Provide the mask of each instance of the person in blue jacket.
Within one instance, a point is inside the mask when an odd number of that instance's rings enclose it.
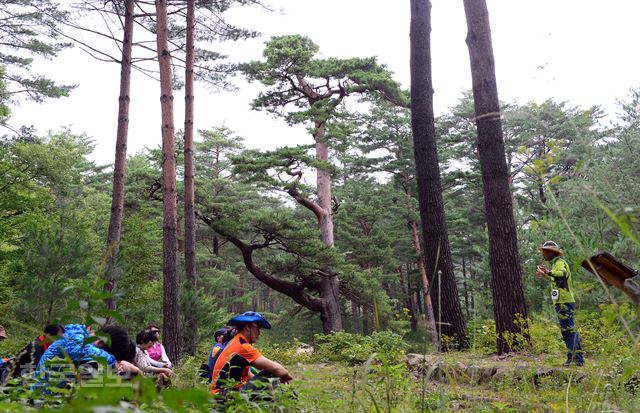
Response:
[[[79,324],[69,324],[64,326],[65,330],[64,336],[51,344],[43,355],[38,364],[34,376],[37,380],[33,388],[39,388],[46,387],[51,375],[53,371],[60,370],[53,363],[56,359],[62,361],[68,358],[76,367],[102,358],[110,367],[114,367],[117,361],[115,356],[97,346],[101,340],[97,337],[95,342],[87,342],[86,340],[94,335],[87,326]]]
[[[214,339],[216,342],[213,346],[210,352],[208,362],[209,372],[213,373],[214,358],[217,352],[224,348],[225,343],[225,338],[227,334],[231,329],[229,328],[222,328],[214,331]]]
[[[1,324],[0,326],[0,341],[1,341],[7,338],[7,335],[5,330],[3,326]],[[9,362],[11,360],[8,358],[0,358],[0,366],[3,366]]]

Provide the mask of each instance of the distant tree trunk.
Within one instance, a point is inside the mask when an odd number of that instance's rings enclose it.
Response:
[[[195,204],[194,159],[194,49],[195,7],[195,0],[187,0],[186,40],[185,99],[184,160],[184,213],[185,229],[184,233],[185,243],[185,273],[188,285],[192,292],[196,292],[197,286],[196,257],[196,237]],[[188,354],[195,355],[198,335],[198,321],[194,314],[189,314],[186,321],[187,329],[185,336],[185,349]]]
[[[474,271],[470,268],[469,272],[471,283],[471,311],[475,311],[476,304],[475,301],[476,287],[475,289],[476,283],[476,279]]]
[[[322,310],[320,315],[323,327],[323,332],[326,334],[343,330],[339,301],[339,280],[334,268],[327,267],[322,270],[325,272],[320,282],[320,296],[322,299]],[[321,168],[317,168],[317,191],[318,205],[321,210],[319,217],[320,240],[327,245],[334,246],[334,235],[332,211],[332,201],[331,190],[332,180],[330,172]],[[325,136],[325,131],[326,125],[323,123],[317,123],[314,137],[316,144],[316,158],[321,161],[329,162],[329,148]]]
[[[107,259],[105,273],[106,283],[103,290],[108,293],[113,294],[119,277],[119,270],[117,266],[121,238],[124,203],[124,188],[128,134],[131,72],[132,41],[134,24],[133,10],[134,6],[134,0],[128,0],[124,1],[125,12],[121,67],[119,103],[115,158],[113,176],[112,201],[107,240]],[[112,296],[106,299],[106,305],[108,309],[113,310],[117,308],[115,297]]]
[[[496,79],[488,12],[485,0],[463,0],[467,20],[468,34],[466,40],[470,57],[475,109],[475,118],[478,134],[478,152],[482,177],[485,209],[489,241],[489,255],[493,300],[493,308],[497,333],[497,349],[500,354],[514,350],[504,338],[504,332],[521,333],[528,337],[526,322],[527,312],[522,282],[515,221],[513,214],[509,184],[509,173],[506,163]],[[516,320],[519,315],[526,321],[524,326],[519,325]]]
[[[445,218],[436,144],[433,108],[433,90],[431,76],[430,36],[431,24],[431,5],[429,0],[411,0],[411,12],[410,45],[412,127],[414,138],[414,148],[420,212],[425,248],[425,263],[428,271],[433,271],[430,293],[441,336],[446,335],[455,339],[457,347],[467,347],[465,322],[458,298],[457,286],[455,281],[448,239],[448,232]]]
[[[463,294],[465,305],[465,313],[467,317],[467,319],[470,315],[470,306],[469,295],[468,291],[469,285],[467,281],[468,277],[467,276],[466,261],[464,255],[462,258],[462,268],[463,290]]]
[[[356,302],[352,300],[351,301],[351,308],[352,318],[353,330],[354,334],[359,334],[360,332],[359,324],[358,311],[358,306]]]
[[[245,289],[245,282],[246,284],[244,272],[240,272],[239,277],[239,292],[238,297],[242,298],[244,294],[243,293]],[[240,314],[241,313],[245,311],[245,307],[244,302],[243,300],[239,300],[237,306],[237,310]]]
[[[177,252],[178,248],[177,237],[177,204],[176,181],[176,161],[175,157],[172,84],[171,59],[168,43],[167,0],[156,0],[157,40],[161,93],[163,172],[163,322],[164,326],[163,343],[170,358],[174,363],[178,363],[181,357],[182,336],[180,327],[179,300],[179,282]]]
[[[424,290],[424,295],[423,299],[424,303],[424,313],[428,329],[432,336],[432,341],[436,349],[440,349],[438,331],[436,327],[436,319],[434,314],[434,310],[430,293],[430,286],[427,276],[427,272],[423,256],[421,250],[420,242],[416,222],[410,219],[408,223],[412,233],[412,240],[416,253],[418,266],[420,277]]]
[[[359,313],[362,315],[362,334],[364,335],[368,335],[370,331],[369,326],[368,312],[366,310],[365,312],[366,308],[364,305]]]
[[[437,350],[439,347],[439,342],[438,331],[436,327],[436,320],[434,315],[433,304],[429,294],[430,288],[424,258],[421,249],[420,241],[416,222],[411,218],[412,210],[410,201],[411,197],[409,182],[409,174],[405,170],[400,176],[401,184],[407,200],[407,214],[408,218],[407,223],[411,231],[412,243],[416,252],[416,259],[418,266],[421,281],[425,292],[424,299],[425,306],[424,311],[427,327],[431,335],[434,346]]]
[[[220,246],[219,239],[217,235],[218,234],[214,234],[212,242],[213,244],[212,249],[213,247],[213,255],[217,257],[219,256],[219,250]]]
[[[416,287],[416,288],[412,290],[411,285],[411,283],[409,283],[409,289],[411,293],[411,297],[414,308],[416,309],[418,314],[424,316],[423,311],[423,307],[421,304],[419,297],[419,287]]]
[[[411,331],[417,331],[417,316],[415,313],[413,304],[411,298],[410,294],[410,290],[405,283],[405,279],[402,268],[404,266],[400,265],[398,268],[399,280],[401,287],[401,294],[403,298],[404,307],[408,309],[410,319]],[[435,332],[437,330],[432,330]]]

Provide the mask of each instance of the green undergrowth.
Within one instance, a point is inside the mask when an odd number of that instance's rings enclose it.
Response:
[[[240,394],[235,394],[225,402],[214,401],[208,395],[208,383],[197,375],[200,364],[206,361],[210,343],[202,343],[195,356],[185,356],[177,370],[170,388],[158,393],[151,379],[142,379],[114,387],[77,386],[36,399],[24,386],[6,390],[1,397],[0,412],[44,411],[85,412],[196,412],[428,412],[432,411],[453,412],[591,412],[610,411],[631,412],[640,411],[640,362],[637,356],[639,347],[624,334],[619,316],[622,312],[632,324],[635,314],[627,307],[617,308],[615,317],[609,317],[610,306],[603,306],[598,313],[579,313],[578,321],[586,349],[587,363],[584,367],[563,368],[564,354],[558,328],[552,320],[539,317],[529,321],[532,345],[518,354],[492,355],[495,335],[491,321],[470,327],[473,346],[467,351],[421,354],[427,358],[427,368],[406,365],[405,354],[413,352],[418,346],[391,332],[380,332],[365,336],[342,333],[317,337],[307,344],[295,339],[285,342],[272,342],[267,334],[258,346],[264,355],[285,365],[295,378],[293,383],[268,394],[268,400],[251,400]],[[492,370],[491,379],[481,380],[464,373],[464,368]]]

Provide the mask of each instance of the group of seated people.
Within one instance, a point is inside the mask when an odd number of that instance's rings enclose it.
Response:
[[[129,378],[135,374],[156,375],[159,388],[167,385],[173,373],[171,369],[172,365],[159,339],[160,329],[155,325],[150,325],[136,336],[136,343],[132,342],[126,330],[122,326],[109,325],[96,332],[91,327],[80,324],[69,324],[65,326],[54,324],[45,327],[43,334],[29,343],[13,357],[2,360],[0,364],[0,384],[13,379],[34,379],[31,384],[32,390],[44,389],[54,381],[64,383],[74,376],[68,363],[72,363],[80,371],[83,378],[90,378],[98,372],[100,360],[106,364],[118,374]],[[2,339],[7,337],[6,330],[0,326]]]
[[[150,325],[136,335],[135,345],[123,327],[114,325],[105,326],[96,332],[91,327],[81,324],[53,325],[45,326],[43,335],[36,338],[13,357],[0,360],[0,386],[7,382],[27,384],[27,379],[32,389],[46,391],[47,387],[63,385],[76,377],[77,370],[81,373],[81,377],[90,379],[98,372],[100,363],[108,365],[114,372],[127,378],[140,374],[155,376],[157,387],[162,388],[168,384],[173,373],[172,364],[159,340],[160,330],[156,325]],[[287,384],[293,379],[289,372],[280,364],[265,357],[253,346],[259,338],[262,328],[271,329],[269,322],[257,312],[249,311],[230,319],[225,328],[216,331],[214,335],[216,341],[209,355],[209,363],[204,365],[203,376],[209,378],[211,395],[225,395],[230,390],[250,391],[260,387],[264,383],[272,384],[274,379]],[[0,340],[7,337],[5,329],[0,326]]]

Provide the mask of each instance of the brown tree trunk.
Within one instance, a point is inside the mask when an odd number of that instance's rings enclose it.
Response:
[[[417,313],[422,314],[423,310],[423,306],[422,308],[419,298],[419,295],[417,289],[412,291],[411,290],[411,284],[409,284],[409,286],[411,294],[411,298],[414,309],[416,309]]]
[[[465,311],[467,318],[470,316],[470,310],[469,291],[468,293],[469,285],[467,279],[466,261],[464,255],[462,258],[462,268],[463,290],[463,294],[465,305]]]
[[[213,240],[213,255],[217,257],[219,256],[219,251],[220,245],[218,236],[215,234],[214,233]],[[217,265],[214,266],[217,267]]]
[[[359,334],[360,332],[359,323],[358,310],[358,306],[356,302],[352,300],[351,301],[351,308],[352,318],[353,330],[354,334]]]
[[[184,160],[184,215],[185,229],[184,233],[185,243],[185,273],[187,284],[194,293],[197,287],[196,256],[196,233],[195,210],[194,153],[194,49],[195,11],[195,0],[187,0],[186,40],[185,99]],[[187,332],[185,336],[185,351],[191,355],[195,355],[198,335],[198,321],[194,314],[190,314],[186,320]]]
[[[417,316],[415,313],[413,304],[410,295],[410,291],[405,283],[405,279],[402,267],[403,267],[401,264],[398,268],[399,280],[401,287],[401,294],[403,299],[404,307],[408,309],[410,319],[411,331],[416,331],[417,327]],[[435,328],[433,331],[436,332]]]
[[[360,312],[362,316],[362,334],[364,335],[368,335],[370,331],[369,326],[368,311],[366,311],[366,306],[363,306]]]
[[[419,272],[424,291],[424,295],[423,299],[424,303],[424,311],[426,323],[429,331],[432,337],[432,341],[436,350],[440,348],[438,331],[436,325],[436,319],[434,313],[434,309],[430,294],[430,286],[428,281],[426,268],[423,256],[421,250],[420,242],[417,228],[417,224],[412,219],[408,223],[412,233],[412,240],[416,253]]]
[[[457,347],[467,347],[467,342],[464,319],[458,298],[457,286],[455,280],[448,239],[448,233],[445,217],[435,135],[433,107],[433,91],[431,75],[430,35],[431,27],[431,5],[429,0],[411,0],[411,11],[410,46],[412,127],[414,138],[414,147],[422,232],[425,242],[425,263],[428,271],[432,272],[430,293],[440,333],[455,339]]]
[[[326,334],[343,330],[339,301],[339,280],[333,268],[324,268],[319,291],[322,302],[321,318],[323,327],[323,332]],[[334,239],[332,209],[332,201],[331,190],[332,180],[330,172],[318,167],[317,172],[317,194],[318,204],[322,211],[319,218],[319,222],[320,240],[327,245],[334,246]],[[323,161],[328,162],[329,158],[329,148],[325,138],[325,125],[321,123],[316,125],[316,131],[313,136],[316,142],[316,159]]]
[[[407,224],[411,231],[412,243],[416,252],[416,259],[418,266],[420,277],[424,291],[424,311],[427,328],[431,335],[434,346],[437,350],[439,347],[439,338],[434,313],[432,300],[429,294],[430,291],[426,268],[423,255],[422,256],[420,241],[416,222],[410,218],[412,214],[410,187],[409,184],[409,173],[403,172],[400,178],[407,202],[407,216],[409,217]]]
[[[469,49],[475,109],[475,118],[478,134],[478,152],[482,176],[484,200],[489,242],[489,258],[492,277],[493,308],[497,333],[497,349],[500,354],[514,350],[504,338],[504,332],[521,333],[528,337],[526,326],[527,311],[523,288],[517,242],[517,235],[509,185],[509,175],[506,163],[496,79],[488,12],[485,0],[463,0],[466,15],[468,31],[466,42]],[[520,316],[525,320],[524,331],[516,321]]]
[[[171,58],[168,43],[167,0],[156,0],[157,40],[161,93],[162,146],[163,158],[163,276],[163,343],[170,358],[174,363],[178,363],[181,357],[182,335],[180,327],[179,300],[179,281],[177,251],[178,247],[177,238],[177,204],[176,181],[176,161],[175,157]]]
[[[245,279],[244,272],[241,271],[239,277],[239,297],[243,297],[243,293],[245,289]],[[245,311],[244,301],[240,300],[239,300],[237,305],[237,309],[239,313],[241,313]]]
[[[126,0],[124,3],[125,11],[121,66],[119,103],[118,112],[118,120],[113,178],[112,199],[107,241],[107,255],[104,291],[113,295],[119,276],[119,270],[117,266],[121,238],[124,203],[124,187],[126,163],[129,117],[132,42],[134,23],[133,11],[134,7],[134,0]],[[106,305],[109,310],[115,310],[117,306],[114,295],[106,299]]]

